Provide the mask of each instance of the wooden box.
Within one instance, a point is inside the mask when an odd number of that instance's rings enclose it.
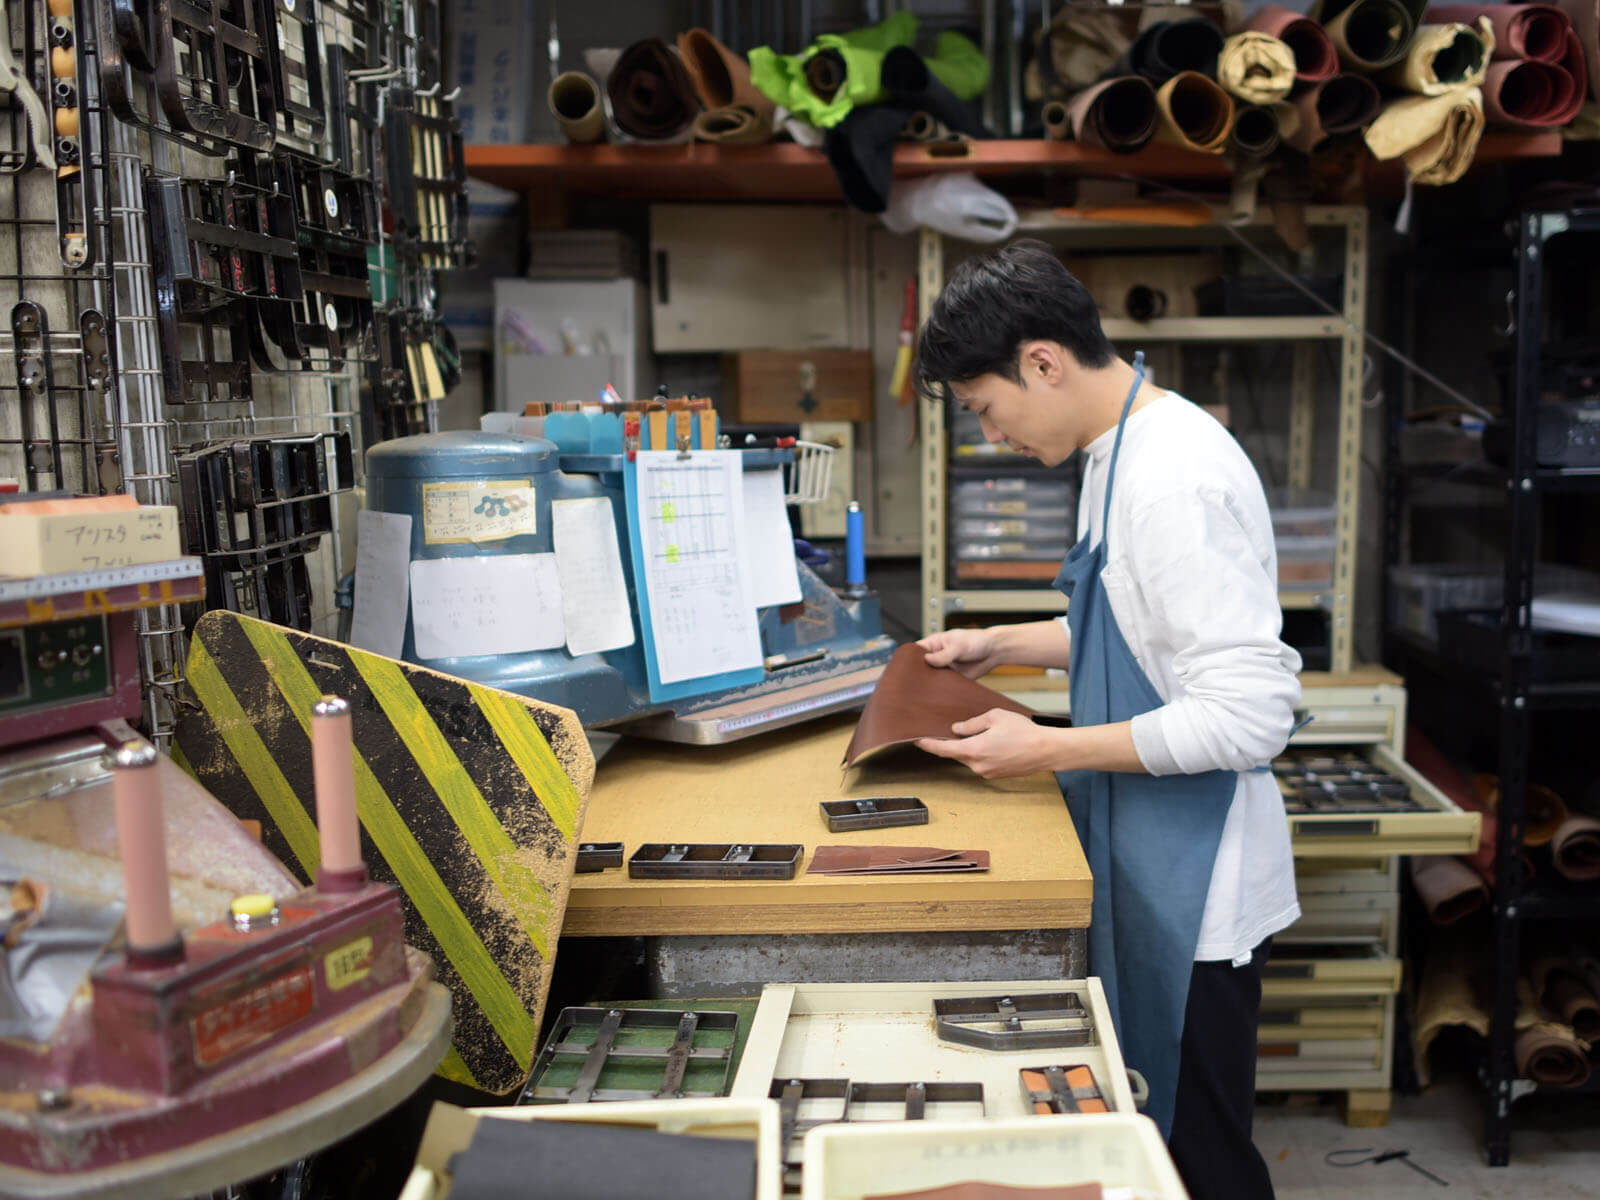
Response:
[[[865,422],[872,420],[874,373],[871,352],[863,350],[818,349],[814,350],[747,350],[723,356],[723,393],[718,406],[727,420],[739,423],[785,423],[821,421]]]

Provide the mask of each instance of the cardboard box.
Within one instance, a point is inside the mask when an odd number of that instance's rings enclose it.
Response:
[[[723,355],[723,393],[719,407],[731,422],[751,424],[823,421],[869,422],[873,417],[874,368],[870,350],[749,350]]]
[[[18,578],[125,567],[178,559],[183,553],[178,533],[177,508],[169,506],[149,506],[113,511],[100,511],[6,514],[0,509],[0,576]]]

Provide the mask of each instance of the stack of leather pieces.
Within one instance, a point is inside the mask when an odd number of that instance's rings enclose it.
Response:
[[[819,845],[814,853],[805,873],[834,876],[847,875],[894,875],[978,872],[990,869],[990,853],[983,850],[952,850],[930,847],[851,845]]]
[[[876,753],[923,738],[953,738],[952,726],[997,708],[1033,717],[1034,711],[950,669],[928,666],[924,650],[912,642],[895,650],[864,709],[845,753],[845,766],[855,767]]]
[[[1529,128],[1552,127],[1571,123],[1590,92],[1588,59],[1600,51],[1586,50],[1566,11],[1551,4],[1460,4],[1435,7],[1429,13],[1435,20],[1473,24],[1486,17],[1495,40],[1483,85],[1485,113],[1490,124]]]

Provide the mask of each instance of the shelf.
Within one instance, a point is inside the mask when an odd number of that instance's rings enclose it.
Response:
[[[994,613],[1038,612],[1066,612],[1067,599],[1052,588],[1016,588],[1012,589],[989,589],[947,590],[941,593],[946,613],[964,611]],[[1325,594],[1311,591],[1281,591],[1279,595],[1280,606],[1288,611],[1326,608]]]
[[[1515,903],[1516,916],[1521,919],[1547,919],[1551,920],[1574,919],[1600,923],[1600,880],[1587,893],[1577,892],[1571,894],[1531,891],[1520,896]]]
[[[1102,321],[1103,332],[1114,341],[1189,342],[1239,340],[1274,341],[1299,341],[1321,339],[1336,339],[1344,336],[1349,326],[1340,316],[1290,316],[1286,317],[1175,317],[1139,322],[1123,318],[1107,318]]]
[[[470,145],[464,151],[469,175],[516,191],[550,190],[642,200],[839,202],[843,197],[824,153],[788,142],[754,146],[690,145],[570,145],[560,144]],[[1133,176],[1146,181],[1226,185],[1233,172],[1222,157],[1154,144],[1125,156],[1070,141],[999,139],[955,144],[901,144],[895,148],[894,177],[907,178],[950,172],[971,172],[989,181],[1028,176]],[[1558,156],[1562,145],[1558,132],[1529,135],[1490,133],[1482,139],[1474,166],[1484,169],[1513,159]],[[1374,167],[1374,178],[1386,184],[1399,177],[1397,163]]]
[[[1408,676],[1411,664],[1418,664],[1435,675],[1472,685],[1498,704],[1501,693],[1498,679],[1478,671],[1473,671],[1451,660],[1442,657],[1436,645],[1412,632],[1390,630],[1387,635],[1391,642],[1399,647],[1406,660]],[[1528,691],[1529,706],[1535,709],[1550,710],[1580,710],[1588,708],[1600,708],[1600,680],[1573,682],[1537,682],[1530,685]]]
[[[1395,469],[1400,478],[1475,486],[1504,491],[1510,485],[1510,475],[1506,468],[1486,461],[1474,461],[1459,464],[1417,465],[1397,464]],[[1600,491],[1600,467],[1541,467],[1534,470],[1531,477],[1537,490],[1550,493]]]

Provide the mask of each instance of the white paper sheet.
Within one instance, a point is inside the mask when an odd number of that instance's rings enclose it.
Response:
[[[358,513],[354,603],[349,644],[358,648],[393,658],[401,657],[409,600],[409,567],[412,518],[408,515],[365,509]]]
[[[635,636],[611,501],[597,497],[554,501],[552,505],[552,535],[561,589],[567,651],[574,656],[622,648],[633,644]]]
[[[559,577],[554,553],[443,558],[414,561],[411,565],[412,614],[417,658],[425,660],[524,652],[558,648],[565,642]]]
[[[758,625],[745,570],[742,465],[738,451],[696,451],[686,460],[673,451],[640,451],[637,456],[637,498],[642,554],[658,677],[665,684],[761,666],[762,658]]]
[[[782,469],[743,471],[743,494],[748,572],[753,603],[758,607],[797,603],[802,599],[791,530],[784,502]]]

